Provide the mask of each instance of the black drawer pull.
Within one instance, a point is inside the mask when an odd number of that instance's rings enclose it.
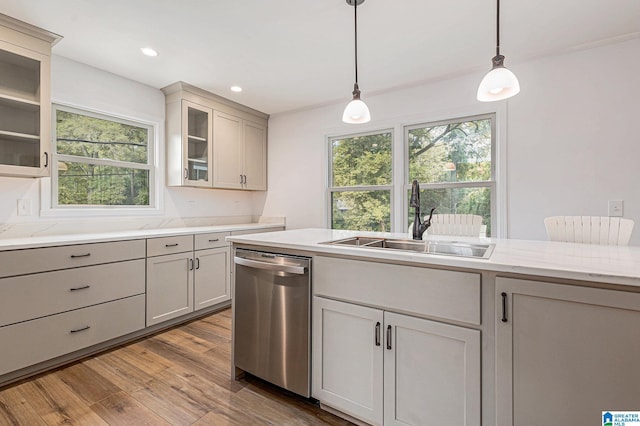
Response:
[[[76,333],[84,331],[90,329],[90,326],[88,325],[86,326],[81,328],[75,329],[70,330],[70,333]]]
[[[375,346],[380,346],[381,344],[381,337],[380,333],[381,329],[381,325],[380,322],[377,322],[375,328]]]
[[[502,322],[506,322],[508,321],[507,316],[507,293],[503,292],[501,293],[502,301],[502,316],[501,320]]]
[[[90,285],[84,285],[86,286],[78,287],[70,288],[70,291],[77,291],[86,289],[90,288]]]
[[[215,242],[219,241],[219,238],[215,238],[217,239],[210,239],[207,241],[211,242]]]
[[[169,248],[170,247],[176,247],[180,244],[177,243],[173,243],[175,244],[165,244],[165,247]]]
[[[81,258],[88,257],[92,254],[90,253],[85,253],[87,254],[76,255],[72,255],[69,257],[74,258]]]
[[[386,347],[388,350],[392,349],[392,343],[391,345],[392,335],[392,329],[391,325],[388,325],[387,328],[387,337],[386,335],[387,340]]]

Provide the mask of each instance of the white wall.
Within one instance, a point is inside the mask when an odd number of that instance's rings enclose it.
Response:
[[[253,215],[252,195],[248,192],[189,188],[167,188],[164,184],[164,127],[165,110],[163,93],[159,90],[65,58],[53,55],[52,60],[52,101],[65,104],[154,123],[157,129],[159,144],[157,153],[159,164],[158,176],[160,187],[160,210],[153,215],[159,217],[239,216]],[[55,220],[61,216],[40,216],[40,186],[46,187],[49,183],[49,179],[35,179],[0,177],[0,223],[36,222],[43,220]],[[33,216],[17,216],[17,199],[30,199],[32,206]],[[88,221],[101,219],[86,217]]]
[[[340,117],[346,102],[323,107],[271,116],[269,127],[269,193],[254,195],[254,206],[266,216],[286,216],[288,228],[325,227],[326,135],[385,128],[391,123],[410,123],[458,116],[465,113],[484,112],[488,108],[506,109],[506,124],[503,145],[506,149],[507,192],[501,195],[507,210],[506,231],[510,238],[546,239],[543,218],[552,215],[607,215],[607,201],[614,199],[624,199],[624,215],[638,223],[630,244],[640,245],[640,193],[637,186],[640,181],[640,142],[636,125],[640,111],[640,39],[517,64],[509,64],[520,80],[522,91],[518,96],[493,106],[475,101],[477,86],[485,71],[444,81],[440,81],[372,96],[366,94],[366,79],[362,80],[363,97],[369,105],[373,119],[365,127],[341,124]]]

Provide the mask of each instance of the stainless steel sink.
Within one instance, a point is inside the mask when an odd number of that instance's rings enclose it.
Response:
[[[324,243],[331,245],[354,246],[375,249],[383,249],[403,251],[409,251],[418,253],[444,255],[488,259],[491,255],[495,244],[472,243],[453,241],[423,241],[411,240],[363,237],[357,236],[349,238],[331,241]]]

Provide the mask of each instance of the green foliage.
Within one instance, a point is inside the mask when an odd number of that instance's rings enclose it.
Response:
[[[409,131],[409,181],[416,179],[421,183],[470,182],[487,181],[491,179],[491,119],[452,123],[443,125],[413,129]],[[491,191],[488,187],[447,188],[429,189],[422,186],[421,191],[421,212],[427,212],[435,206],[437,213],[468,214],[476,214],[483,217],[483,224],[487,225],[487,236],[491,231]],[[413,221],[412,213],[408,212],[409,224]]]
[[[391,222],[390,217],[390,191],[353,191],[351,192],[333,192],[332,203],[332,223],[334,229],[366,230],[371,231],[379,231],[386,232],[390,231]]]
[[[133,163],[148,164],[148,130],[145,128],[58,110],[56,120],[56,154],[86,158],[120,161]],[[149,205],[149,171],[132,167],[99,165],[65,159],[58,163],[58,205]]]
[[[343,187],[389,185],[392,183],[392,140],[391,133],[378,134],[346,138],[332,141],[332,181],[334,187]],[[334,229],[372,230],[377,231],[389,231],[391,227],[390,212],[390,190],[377,190],[375,191],[349,191],[333,193],[332,206],[332,225]]]
[[[367,185],[390,185],[392,180],[392,172],[391,149],[392,139],[390,133],[377,134],[343,139],[332,141],[333,174],[332,179],[334,187],[343,187]]]

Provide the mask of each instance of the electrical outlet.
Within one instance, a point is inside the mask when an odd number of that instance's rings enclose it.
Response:
[[[622,217],[623,215],[623,200],[610,200],[608,203],[608,216],[613,217]]]
[[[17,202],[17,212],[18,216],[31,216],[32,212],[31,205],[31,200],[29,199],[18,199]]]

